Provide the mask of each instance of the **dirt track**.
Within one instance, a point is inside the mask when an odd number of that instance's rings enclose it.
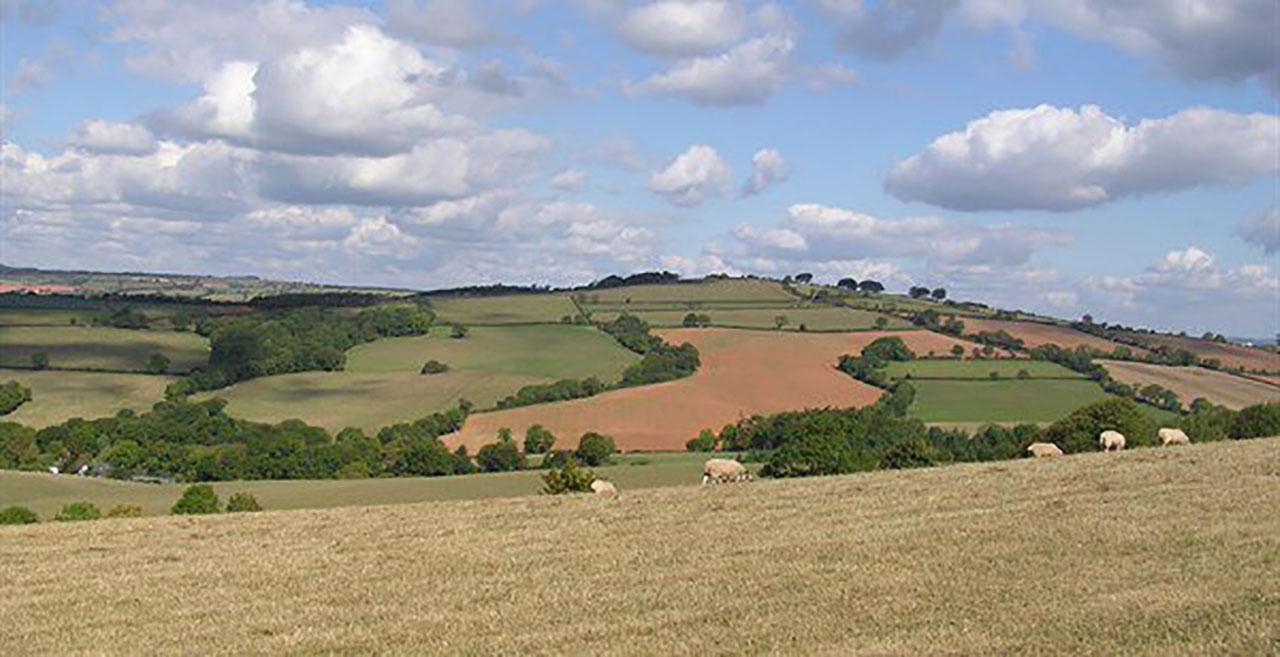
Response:
[[[1269,402],[1280,402],[1280,388],[1263,382],[1198,367],[1172,367],[1133,362],[1098,360],[1114,378],[1126,384],[1138,386],[1150,384],[1158,384],[1174,392],[1186,407],[1197,398],[1203,397],[1212,402],[1236,409],[1255,404]]]
[[[673,382],[614,391],[590,398],[473,415],[460,432],[445,438],[451,448],[462,442],[472,451],[494,440],[500,427],[512,428],[519,439],[530,425],[541,424],[558,436],[558,447],[574,447],[582,433],[594,431],[613,436],[620,450],[683,450],[686,442],[704,428],[720,429],[724,425],[750,415],[818,407],[850,407],[873,403],[882,391],[856,381],[833,368],[840,354],[857,353],[874,339],[887,335],[902,337],[916,353],[946,353],[958,342],[948,337],[922,331],[880,333],[806,334],[724,329],[670,329],[656,332],[670,343],[692,342],[700,350],[703,366],[691,377]]]

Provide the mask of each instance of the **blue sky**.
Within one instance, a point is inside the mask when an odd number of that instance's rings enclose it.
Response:
[[[1161,0],[814,0],[794,3],[721,0],[464,2],[459,0],[399,0],[370,4],[281,0],[215,3],[124,0],[109,3],[3,0],[1,49],[4,152],[0,189],[0,262],[12,265],[238,274],[423,288],[491,282],[580,283],[608,273],[667,268],[694,276],[716,271],[773,275],[812,270],[822,279],[874,277],[899,290],[911,284],[945,285],[956,295],[1071,317],[1083,314],[1154,327],[1268,336],[1280,322],[1277,92],[1280,88],[1280,11],[1272,0],[1165,1]]]

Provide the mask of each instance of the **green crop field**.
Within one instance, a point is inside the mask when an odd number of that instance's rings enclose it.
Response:
[[[659,285],[644,285],[583,291],[577,295],[591,305],[630,303],[742,302],[788,302],[796,300],[778,282],[748,279],[730,279]]]
[[[989,379],[991,371],[997,372],[1000,378],[1011,379],[1016,377],[1020,371],[1026,371],[1031,378],[1086,378],[1082,375],[1052,362],[1028,360],[934,360],[930,359],[905,362],[893,362],[888,365],[887,371],[891,378],[898,379],[908,376],[912,378],[975,379]]]
[[[207,363],[209,347],[206,339],[194,333],[169,331],[149,331],[96,327],[69,326],[49,327],[0,327],[0,366],[30,366],[33,352],[48,353],[50,367],[76,369],[142,371],[150,354],[161,353],[170,359],[170,372],[184,372]]]
[[[573,316],[578,312],[566,294],[524,294],[495,297],[431,297],[431,305],[437,314],[437,323],[488,324],[557,323],[565,316]]]
[[[387,339],[356,347],[349,352],[346,372],[311,372],[258,378],[205,394],[200,398],[221,397],[229,401],[228,413],[247,419],[272,422],[297,418],[335,430],[351,425],[371,432],[389,424],[416,419],[450,407],[465,397],[479,408],[490,407],[522,386],[568,378],[596,377],[613,382],[638,356],[618,345],[612,338],[590,327],[547,325],[541,326],[473,327],[468,338],[457,340],[450,338],[446,327],[435,327],[429,336]],[[432,359],[448,364],[450,371],[435,375],[418,374],[424,362]]]
[[[540,494],[542,470],[526,470],[517,472],[429,478],[411,477],[343,480],[241,481],[212,483],[222,497],[237,492],[251,492],[267,510],[386,505],[451,500],[506,498]],[[66,504],[82,500],[94,503],[104,511],[121,504],[141,506],[148,515],[166,515],[187,484],[145,484],[98,478],[0,470],[0,509],[13,504],[27,506],[47,520]],[[592,469],[600,477],[614,482],[623,490],[699,484],[706,454],[687,453],[624,454],[615,457],[614,464]],[[576,440],[569,440],[567,447],[576,446]]]
[[[775,317],[784,316],[787,320],[783,330],[798,330],[802,323],[807,330],[819,331],[866,330],[875,328],[876,318],[885,317],[887,328],[906,328],[911,325],[904,320],[871,312],[839,307],[806,306],[801,308],[791,307],[739,309],[700,308],[696,310],[627,310],[655,327],[679,327],[689,312],[708,315],[713,326],[737,328],[775,328]],[[591,318],[595,321],[610,321],[621,313],[616,311],[594,312]]]
[[[69,326],[75,324],[88,324],[91,320],[95,313],[90,311],[83,311],[56,309],[15,308],[0,308],[0,326]]]
[[[148,409],[163,398],[164,388],[175,379],[170,377],[134,374],[63,371],[49,370],[41,371],[0,369],[0,383],[15,379],[32,390],[32,401],[26,403],[9,415],[0,416],[0,421],[12,421],[38,428],[59,423],[74,417],[88,419],[111,416],[121,409],[140,411]]]
[[[909,410],[910,415],[929,423],[980,422],[1052,422],[1078,408],[1106,398],[1106,394],[1095,382],[1088,380],[1022,380],[1004,379],[997,381],[918,380],[911,382],[917,393],[915,401]]]

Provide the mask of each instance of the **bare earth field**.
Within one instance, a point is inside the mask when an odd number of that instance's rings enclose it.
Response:
[[[0,382],[17,380],[31,389],[33,399],[8,415],[0,416],[0,421],[11,421],[38,428],[60,423],[71,418],[93,419],[112,416],[121,409],[144,411],[163,399],[164,388],[176,378],[150,375],[45,370],[41,371],[0,369]]]
[[[1254,404],[1280,401],[1280,387],[1225,373],[1197,367],[1171,367],[1122,361],[1098,360],[1112,376],[1123,383],[1136,386],[1158,384],[1174,392],[1185,405],[1200,397],[1235,410]]]
[[[472,451],[494,440],[499,429],[506,427],[521,435],[532,424],[542,424],[560,438],[561,445],[576,446],[578,437],[589,430],[612,436],[621,450],[683,450],[686,442],[704,428],[718,429],[747,416],[808,408],[861,406],[877,400],[881,390],[856,381],[834,368],[840,354],[857,353],[876,338],[888,335],[900,337],[915,351],[946,353],[957,340],[924,331],[869,332],[844,334],[809,334],[711,329],[662,329],[656,333],[672,344],[690,342],[700,350],[703,365],[693,376],[672,382],[613,391],[590,398],[471,415],[461,431],[446,438],[451,447],[465,443]]]
[[[1202,359],[1218,359],[1224,366],[1241,367],[1251,371],[1264,371],[1270,373],[1280,373],[1280,354],[1261,349],[1226,343],[1220,343],[1188,337],[1164,335],[1130,334],[1134,339],[1161,345],[1189,350]]]
[[[1119,347],[1124,346],[1137,355],[1147,354],[1146,350],[1100,338],[1068,327],[1030,322],[966,318],[962,318],[965,324],[965,333],[992,332],[1003,330],[1024,342],[1028,349],[1048,344],[1055,344],[1064,348],[1074,349],[1079,346],[1086,346],[1109,354]]]
[[[691,283],[634,286],[583,291],[579,294],[585,295],[591,304],[632,303],[733,301],[744,302],[774,302],[795,301],[795,297],[787,292],[777,281],[742,279],[730,279]]]
[[[1269,439],[998,463],[713,487],[626,491],[616,498],[577,496],[194,517],[149,518],[0,528],[0,654],[351,653],[512,654],[1272,654],[1280,641],[1280,516],[1280,440]]]

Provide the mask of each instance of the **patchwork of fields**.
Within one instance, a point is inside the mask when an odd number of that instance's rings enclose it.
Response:
[[[608,392],[591,398],[472,415],[459,433],[446,438],[449,445],[465,444],[473,450],[493,441],[499,429],[506,427],[522,434],[531,424],[542,424],[558,436],[573,440],[589,430],[611,435],[622,450],[679,450],[703,428],[717,429],[747,416],[808,408],[862,406],[876,401],[882,390],[856,381],[834,368],[840,354],[856,354],[878,337],[898,336],[917,352],[947,352],[957,341],[948,337],[922,331],[811,334],[713,329],[666,329],[656,332],[670,343],[691,342],[701,353],[702,367],[691,377],[666,383]]]
[[[175,379],[171,377],[139,374],[62,371],[47,370],[41,371],[0,369],[0,383],[15,379],[32,390],[32,401],[26,403],[12,413],[0,417],[0,421],[12,421],[39,428],[60,423],[71,418],[91,419],[111,416],[123,408],[143,412],[162,399],[165,387]]]
[[[1280,549],[1279,441],[1266,439],[1159,449],[723,486],[631,491],[625,485],[617,498],[532,496],[519,499],[195,517],[146,518],[0,528],[0,654],[120,653],[262,653],[663,654],[781,653],[828,654],[1268,654],[1280,640],[1280,581],[1275,577]]]
[[[1173,367],[1134,362],[1099,360],[1115,380],[1137,387],[1152,384],[1157,384],[1175,393],[1184,405],[1190,405],[1196,398],[1205,398],[1212,402],[1235,410],[1258,403],[1280,402],[1280,385],[1274,385],[1230,374],[1197,367]]]
[[[48,355],[50,368],[121,371],[143,371],[149,356],[158,353],[170,359],[170,372],[183,373],[207,363],[209,353],[208,340],[194,333],[170,331],[149,331],[83,326],[0,326],[0,366],[30,367],[32,354],[42,351]]]
[[[1263,349],[1180,336],[1128,333],[1129,338],[1145,343],[1190,351],[1202,359],[1218,359],[1224,366],[1243,368],[1251,372],[1256,371],[1271,373],[1280,373],[1280,353]]]
[[[639,358],[602,332],[583,326],[546,325],[510,327],[473,327],[466,339],[451,339],[447,327],[435,327],[428,336],[385,339],[350,349],[345,372],[310,372],[258,378],[200,396],[225,398],[231,415],[257,421],[276,422],[295,417],[334,430],[350,426],[372,431],[393,423],[413,420],[456,405],[460,399],[467,399],[480,408],[492,407],[497,401],[516,392],[521,386],[567,378],[597,377],[606,382],[618,379],[625,368]],[[419,373],[424,361],[435,359],[451,368],[443,374],[425,375]]]
[[[1050,344],[1069,349],[1074,349],[1081,346],[1109,354],[1119,347],[1127,348],[1134,354],[1140,356],[1149,353],[1140,347],[1124,345],[1064,326],[1031,322],[965,318],[965,334],[974,334],[985,331],[989,332],[1004,331],[1023,341],[1027,349]]]
[[[828,306],[780,306],[764,308],[733,308],[705,307],[694,310],[682,309],[653,310],[641,309],[610,310],[593,312],[592,319],[596,321],[611,321],[624,311],[636,316],[655,327],[668,328],[682,327],[685,316],[691,312],[708,316],[713,326],[728,328],[776,329],[779,317],[783,320],[782,330],[792,331],[804,330],[811,331],[850,331],[889,328],[893,329],[910,328],[910,323],[898,318],[868,311]],[[876,321],[882,317],[884,321],[884,326],[877,326]]]

